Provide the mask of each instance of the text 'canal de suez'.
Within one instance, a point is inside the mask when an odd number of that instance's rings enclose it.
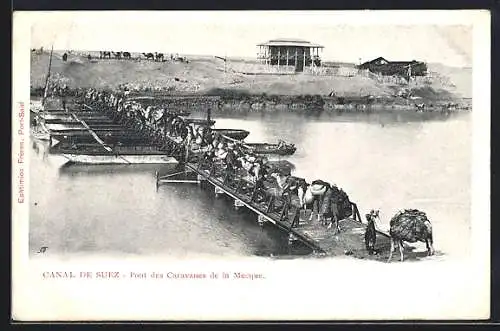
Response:
[[[107,271],[94,272],[84,271],[46,271],[42,273],[42,279],[115,279],[132,279],[141,280],[150,279],[185,280],[195,280],[214,279],[229,280],[233,279],[248,280],[257,280],[266,278],[262,273],[242,272],[175,272],[171,271],[163,272],[129,272]]]

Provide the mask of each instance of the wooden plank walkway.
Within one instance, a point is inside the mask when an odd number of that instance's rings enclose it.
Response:
[[[377,246],[378,254],[370,256],[365,248],[364,237],[365,229],[366,225],[357,220],[352,217],[340,221],[339,225],[341,229],[340,233],[336,233],[334,226],[329,229],[318,222],[316,216],[311,220],[308,219],[312,211],[308,210],[299,210],[297,206],[291,206],[288,213],[282,217],[282,205],[278,205],[277,210],[273,208],[269,209],[269,205],[267,201],[258,203],[251,200],[251,193],[225,184],[222,177],[214,175],[210,175],[210,170],[202,169],[195,163],[187,163],[186,167],[198,174],[200,180],[204,180],[214,185],[216,194],[223,193],[231,197],[235,200],[235,206],[244,206],[256,213],[260,222],[265,221],[272,223],[288,233],[291,241],[298,240],[310,247],[316,253],[323,255],[350,255],[357,258],[381,260],[387,258],[390,246],[389,236],[383,232],[377,231]],[[293,224],[294,216],[298,213],[298,224]]]

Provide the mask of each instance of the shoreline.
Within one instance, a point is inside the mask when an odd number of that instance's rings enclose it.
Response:
[[[375,97],[371,96],[333,97],[317,95],[259,95],[241,94],[237,95],[209,94],[178,94],[152,93],[147,91],[142,93],[134,91],[129,97],[144,97],[159,100],[165,105],[177,108],[193,110],[193,108],[200,110],[205,110],[209,108],[216,112],[225,113],[264,113],[295,112],[318,113],[359,113],[392,112],[437,113],[463,113],[472,111],[472,103],[470,99],[454,100],[410,100],[398,97]],[[71,90],[65,95],[69,98],[77,96],[80,90]],[[37,93],[31,92],[31,98],[42,97]]]

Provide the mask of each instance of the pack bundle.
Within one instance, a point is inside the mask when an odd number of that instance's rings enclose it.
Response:
[[[425,224],[430,222],[427,217],[425,213],[416,209],[404,209],[406,210],[398,212],[391,220],[390,223],[390,232],[391,236],[402,238],[409,242],[415,242],[423,235],[426,230]]]
[[[336,203],[338,207],[339,215],[340,219],[345,219],[351,216],[352,216],[352,205],[347,194],[341,189],[334,185],[331,186],[332,194],[332,200]]]

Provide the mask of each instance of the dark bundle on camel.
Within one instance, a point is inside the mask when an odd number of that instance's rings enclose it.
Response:
[[[340,220],[345,219],[351,216],[352,216],[352,205],[347,194],[341,189],[334,185],[331,186],[332,194],[332,200],[337,206],[339,215],[338,215]]]
[[[403,251],[404,251],[403,241],[414,243],[418,241],[425,242],[429,256],[434,254],[432,230],[432,226],[425,213],[415,209],[408,209],[398,213],[391,219],[390,223],[391,249],[388,262],[391,260],[393,252],[398,245],[402,262],[404,259]]]

